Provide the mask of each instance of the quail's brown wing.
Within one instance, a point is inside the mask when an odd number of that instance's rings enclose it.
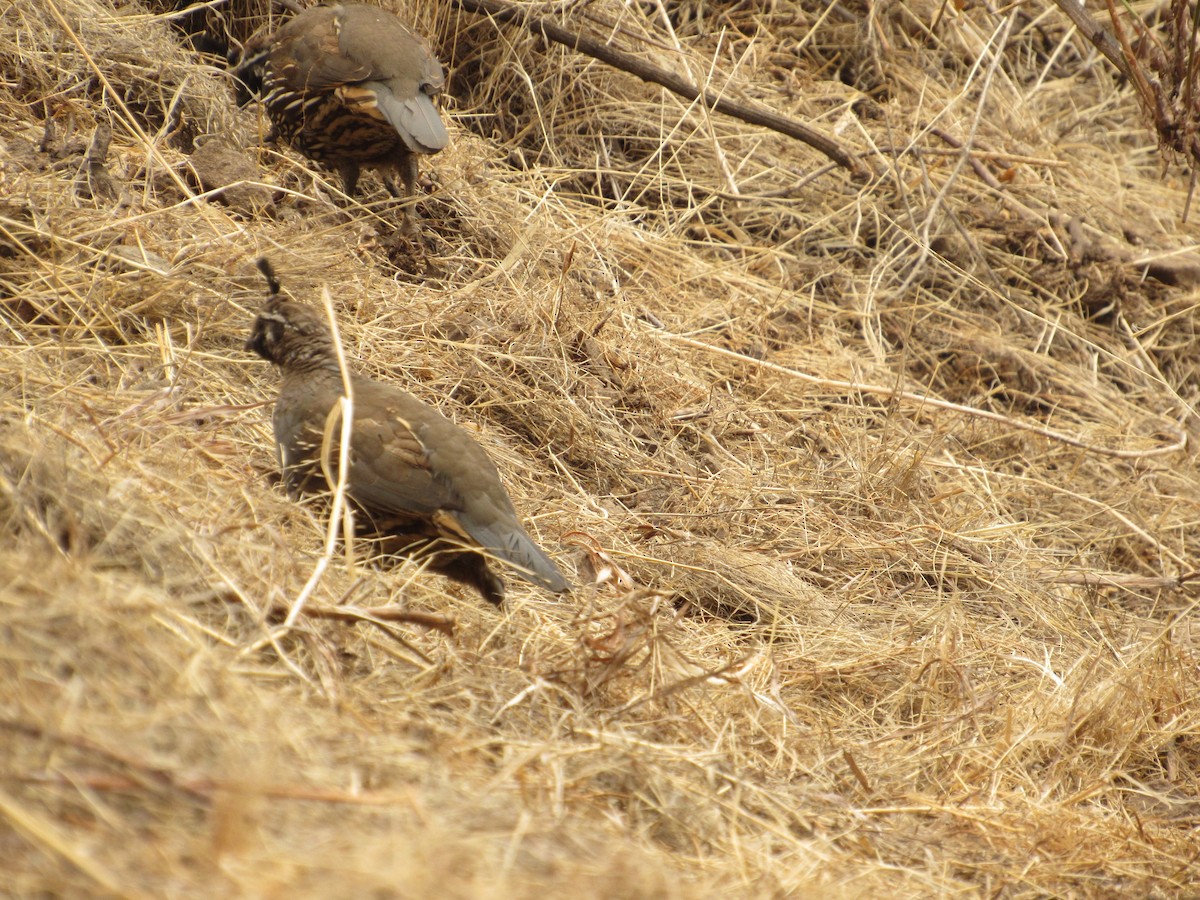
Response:
[[[363,409],[357,396],[352,442],[352,458],[349,483],[354,498],[367,509],[383,515],[432,519],[442,510],[453,514],[461,503],[445,480],[437,478],[430,465],[429,457],[412,424],[390,409]]]
[[[431,98],[444,87],[444,72],[423,41],[393,16],[373,7],[353,5],[343,7],[310,9],[285,26],[279,57],[290,87],[297,91],[324,91],[336,89],[344,104],[371,116],[386,119],[413,152],[434,153],[448,145],[449,136]],[[295,26],[295,33],[284,33]]]
[[[373,7],[353,5],[344,7],[314,7],[298,15],[277,32],[274,60],[279,68],[287,68],[288,86],[296,90],[323,91],[346,85],[371,81],[385,83],[398,95],[436,94],[444,88],[444,72],[423,41],[393,16]]]
[[[342,52],[335,23],[335,8],[313,7],[296,16],[277,32],[271,58],[273,68],[284,78],[289,89],[299,93],[327,91],[343,85],[369,80],[374,75],[367,65]]]
[[[406,94],[419,92],[436,93],[444,88],[444,75],[441,67],[422,38],[408,28],[396,17],[372,6],[353,4],[341,7],[338,36],[340,54],[362,66],[367,72],[363,79],[385,82]]]
[[[431,97],[444,88],[444,71],[423,40],[407,28],[396,18],[372,7],[353,5],[343,8],[339,38],[341,53],[364,67],[369,72],[360,88],[370,92],[376,104],[375,108],[392,126],[412,152],[433,153],[445,148],[450,138]]]
[[[367,509],[379,513],[428,519],[446,536],[477,545],[516,567],[522,576],[553,591],[568,590],[568,584],[552,562],[524,531],[490,457],[468,434],[432,408],[393,386],[364,379],[355,379],[355,426],[352,440],[353,458],[349,484],[355,500]]]

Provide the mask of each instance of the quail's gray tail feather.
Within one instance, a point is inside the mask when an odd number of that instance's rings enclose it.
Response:
[[[430,96],[421,92],[408,99],[400,100],[384,85],[376,83],[368,83],[376,92],[378,108],[404,141],[409,150],[416,153],[431,154],[446,148],[449,141],[448,133]]]
[[[484,527],[470,528],[472,536],[486,550],[499,559],[512,565],[516,574],[528,581],[556,593],[570,591],[570,585],[552,560],[521,530],[507,528],[503,530]]]

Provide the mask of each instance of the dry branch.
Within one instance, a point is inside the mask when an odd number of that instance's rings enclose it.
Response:
[[[202,799],[200,794],[180,784],[172,771],[165,767],[140,759],[130,752],[113,748],[79,734],[70,733],[32,722],[4,716],[0,721],[0,729],[30,738],[69,746],[89,756],[101,758],[132,773],[142,786],[152,785],[158,788],[181,790],[194,799]]]
[[[328,789],[292,784],[280,784],[248,783],[231,779],[177,775],[174,780],[177,786],[210,802],[218,792],[226,791],[292,801],[359,806],[386,806],[411,803],[411,797],[405,794]],[[85,786],[91,790],[105,792],[130,793],[144,788],[144,784],[128,776],[71,770],[59,774],[31,773],[17,777],[21,781],[32,784],[71,787]]]
[[[1155,446],[1143,449],[1106,447],[1033,423],[1023,421],[1001,413],[947,401],[924,394],[889,386],[824,378],[785,367],[680,335],[659,330],[665,340],[712,354],[738,360],[743,363],[807,383],[839,391],[870,394],[884,398],[902,400],[922,408],[936,408],[1002,423],[1008,427],[1036,434],[1048,439],[1098,455],[1121,459],[1138,459],[1181,452],[1187,447],[1188,439],[1186,431],[1164,417],[1159,418],[1159,427],[1164,435]]]
[[[453,0],[459,7],[468,12],[487,16],[501,22],[514,22],[545,38],[599,60],[648,82],[657,84],[691,101],[700,100],[709,108],[752,124],[762,126],[801,141],[822,153],[857,178],[864,178],[868,174],[865,166],[852,154],[831,138],[794,119],[754,102],[734,100],[708,89],[700,90],[689,79],[582,32],[573,32],[545,17],[535,15],[504,0]]]
[[[361,621],[379,626],[387,622],[398,622],[417,625],[435,630],[452,637],[456,623],[453,618],[437,614],[389,607],[379,607],[363,608],[355,606],[330,606],[309,603],[303,612],[310,617],[349,622]]]
[[[1094,45],[1101,54],[1113,64],[1121,74],[1132,81],[1134,76],[1120,46],[1111,34],[1090,16],[1082,3],[1075,0],[1054,0],[1055,4],[1068,16],[1087,40]]]
[[[1193,585],[1200,577],[1200,573],[1193,571],[1177,576],[1145,576],[1106,572],[1065,572],[1047,578],[1050,583],[1060,584],[1081,585],[1092,587],[1111,587],[1129,590],[1177,590],[1187,585]]]
[[[1191,163],[1189,196],[1195,185],[1195,164],[1200,161],[1200,108],[1197,104],[1197,81],[1199,76],[1195,56],[1195,43],[1198,27],[1197,10],[1192,0],[1172,0],[1164,5],[1162,36],[1153,36],[1144,21],[1124,3],[1123,8],[1128,14],[1129,31],[1124,25],[1114,0],[1106,0],[1113,31],[1112,35],[1092,20],[1081,4],[1070,0],[1054,0],[1087,38],[1133,86],[1145,116],[1152,124],[1161,152],[1183,154]],[[1137,38],[1131,42],[1129,29]]]

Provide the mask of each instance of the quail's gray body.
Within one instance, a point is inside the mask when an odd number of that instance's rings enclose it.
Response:
[[[523,578],[558,593],[570,587],[555,565],[524,530],[492,460],[471,436],[429,405],[393,385],[353,375],[354,410],[347,492],[354,505],[370,519],[372,531],[403,540],[432,539],[436,570],[476,587],[492,603],[503,599],[503,582],[489,570],[484,554],[511,564]],[[279,366],[284,376],[272,419],[285,482],[292,493],[329,489],[319,464],[323,438],[330,412],[345,391],[328,325],[316,308],[273,296],[256,320],[247,348]],[[338,426],[333,433],[332,462],[336,468]]]

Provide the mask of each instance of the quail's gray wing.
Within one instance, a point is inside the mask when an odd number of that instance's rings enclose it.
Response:
[[[352,440],[353,456],[350,485],[355,500],[365,508],[386,514],[427,518],[445,535],[477,546],[514,566],[522,576],[553,591],[566,591],[569,586],[553,562],[524,531],[492,461],[471,436],[429,406],[393,386],[363,379],[355,384],[355,426]]]

